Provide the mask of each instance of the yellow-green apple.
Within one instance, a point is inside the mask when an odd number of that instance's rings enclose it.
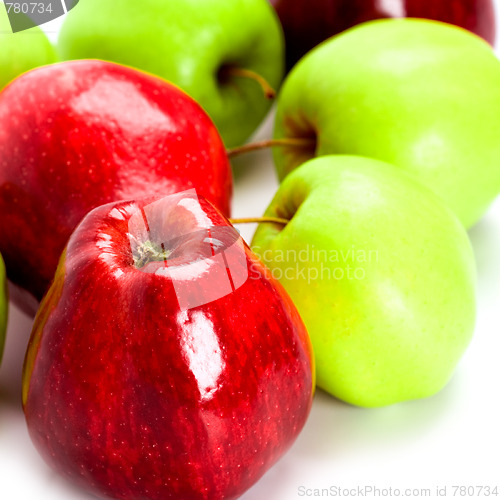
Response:
[[[381,18],[426,18],[454,24],[465,28],[479,35],[493,45],[495,40],[496,30],[494,0],[388,0],[269,0],[277,12],[284,29],[286,44],[287,65],[289,69],[308,51],[326,39],[351,27],[364,22]]]
[[[281,82],[284,67],[283,36],[279,20],[267,0],[178,0],[171,1],[157,0],[122,0],[118,6],[113,2],[104,2],[100,0],[87,0],[80,3],[67,15],[58,40],[58,49],[62,59],[95,58],[114,61],[154,73],[178,85],[202,105],[214,121],[228,147],[243,143],[258,126],[270,108],[270,101],[265,98],[259,85],[244,76],[249,70],[264,78],[275,90]]]
[[[433,21],[410,19],[372,21],[351,29],[325,42],[305,56],[289,75],[279,98],[275,137],[311,137],[311,146],[280,148],[274,155],[281,178],[306,159],[327,154],[349,154],[371,157],[391,163],[405,170],[444,199],[467,227],[477,221],[500,191],[500,112],[500,62],[489,45],[477,36],[463,29]]]
[[[224,217],[204,199],[187,192],[165,197],[117,202],[90,211],[72,235],[60,260],[56,276],[37,313],[24,368],[23,394],[24,410],[31,438],[45,460],[59,472],[100,497],[122,499],[235,499],[243,493],[288,449],[301,430],[311,409],[314,380],[314,369],[309,337],[293,303]]]
[[[33,68],[55,62],[56,58],[55,50],[42,30],[38,26],[22,32],[12,33],[4,2],[0,2],[0,89],[12,80],[21,74]]]
[[[32,293],[40,301],[52,279],[61,253],[71,233],[85,214],[93,208],[108,202],[155,194],[165,194],[195,188],[227,215],[229,211],[232,186],[231,170],[222,141],[213,123],[199,105],[183,91],[161,79],[121,65],[100,61],[71,61],[43,67],[24,74],[0,92],[0,250],[5,260],[9,280]]]
[[[355,405],[374,407],[433,395],[446,384],[471,338],[475,323],[475,264],[466,231],[453,213],[439,198],[394,166],[368,158],[337,155],[311,160],[287,176],[266,212],[267,216],[283,218],[289,221],[285,226],[267,223],[260,225],[251,246],[288,291],[308,329],[316,356],[318,385],[335,396]]]

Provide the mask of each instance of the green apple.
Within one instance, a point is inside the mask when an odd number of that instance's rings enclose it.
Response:
[[[2,358],[4,348],[6,328],[7,328],[8,304],[8,297],[6,276],[6,272],[4,262],[0,255],[0,363]]]
[[[258,228],[252,244],[254,250],[289,293],[304,321],[311,337],[316,357],[318,385],[338,398],[359,406],[374,407],[433,395],[445,386],[470,340],[475,326],[475,263],[466,231],[454,214],[437,196],[395,166],[367,158],[338,155],[310,160],[286,177],[265,215],[290,220],[285,226],[273,223],[262,223]]]
[[[284,62],[283,34],[278,18],[267,0],[142,0],[123,0],[118,3],[99,0],[87,0],[80,3],[67,15],[59,36],[58,49],[63,59],[97,58],[116,62],[135,67],[160,76],[178,85],[202,105],[218,127],[226,145],[230,147],[243,143],[257,127],[268,111],[271,104],[256,81],[233,74],[227,69],[250,70],[261,76],[275,89],[281,84]]]
[[[404,169],[444,199],[467,227],[477,221],[500,191],[500,63],[489,45],[477,36],[460,28],[433,21],[412,19],[374,21],[354,28],[325,42],[302,59],[288,77],[279,96],[275,132],[277,138],[288,137],[311,138],[311,146],[282,148],[274,153],[280,179],[309,158],[328,154],[344,154],[365,156],[388,162]]]
[[[36,67],[52,63],[56,61],[56,56],[55,51],[45,34],[40,28],[35,27],[28,30],[15,33],[12,32],[4,2],[0,2],[0,89],[16,77],[25,72]]]

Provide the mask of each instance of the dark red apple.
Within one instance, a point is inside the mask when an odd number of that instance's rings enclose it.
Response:
[[[55,278],[37,313],[24,367],[23,404],[31,439],[47,462],[59,472],[98,496],[125,499],[161,500],[234,499],[243,493],[288,449],[301,430],[310,411],[314,380],[312,355],[307,333],[291,300],[223,216],[211,204],[191,193],[181,193],[158,199],[113,203],[92,210],[74,231],[61,258]]]
[[[61,253],[72,231],[88,211],[97,206],[113,201],[136,198],[152,194],[166,194],[192,188],[215,204],[225,215],[229,214],[232,185],[231,171],[222,141],[213,123],[197,103],[176,87],[161,79],[127,67],[100,61],[77,61],[62,63],[33,70],[14,81],[0,93],[0,252],[5,260],[10,281],[31,292],[39,301],[46,290],[53,276]]]
[[[463,27],[479,35],[493,45],[496,33],[495,13],[493,0],[269,0],[275,8],[284,28],[286,42],[287,64],[288,70],[308,51],[324,40],[346,29],[363,22],[380,18],[418,17],[442,21]]]

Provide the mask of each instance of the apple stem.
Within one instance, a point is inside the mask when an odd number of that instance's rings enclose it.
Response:
[[[139,245],[134,253],[134,262],[135,266],[139,269],[143,267],[148,263],[157,261],[161,262],[167,260],[171,252],[165,249],[163,244],[159,246],[149,240]]]
[[[238,147],[227,150],[227,155],[230,159],[246,153],[274,147],[306,147],[315,146],[317,140],[309,138],[281,138],[279,139],[273,139],[265,140],[243,145]]]
[[[275,217],[269,217],[263,216],[265,217],[243,218],[233,218],[228,220],[233,224],[260,223],[272,223],[284,225],[288,224],[289,220],[283,218]]]
[[[272,88],[268,81],[262,76],[254,71],[244,68],[237,67],[237,66],[228,65],[222,67],[219,73],[219,79],[226,80],[233,77],[245,78],[253,80],[258,83],[261,87],[266,98],[269,99],[274,99],[276,95],[276,91]]]

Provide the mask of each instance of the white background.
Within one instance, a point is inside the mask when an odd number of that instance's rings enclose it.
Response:
[[[351,488],[370,486],[380,488],[400,488],[402,497],[407,489],[430,488],[434,499],[436,487],[447,487],[447,498],[460,498],[460,492],[453,496],[453,486],[497,486],[500,496],[500,364],[498,360],[500,353],[500,198],[484,218],[470,233],[477,260],[479,313],[475,337],[449,385],[439,394],[429,399],[400,404],[380,409],[359,409],[342,403],[320,391],[316,394],[312,412],[304,430],[288,454],[241,498],[245,500],[290,500],[307,497],[305,489],[338,487]],[[32,321],[11,305],[5,353],[0,372],[0,500],[79,500],[93,498],[60,478],[45,465],[30,442],[21,407],[21,369]],[[262,213],[275,192],[277,184],[269,152],[258,152],[238,160],[236,170],[233,216],[254,216]],[[255,138],[267,138],[271,136],[272,120],[270,116]],[[55,39],[60,19],[44,26],[50,37]],[[246,240],[250,241],[255,225],[240,228]],[[418,499],[418,491],[409,495]],[[379,498],[389,492],[379,491]]]

